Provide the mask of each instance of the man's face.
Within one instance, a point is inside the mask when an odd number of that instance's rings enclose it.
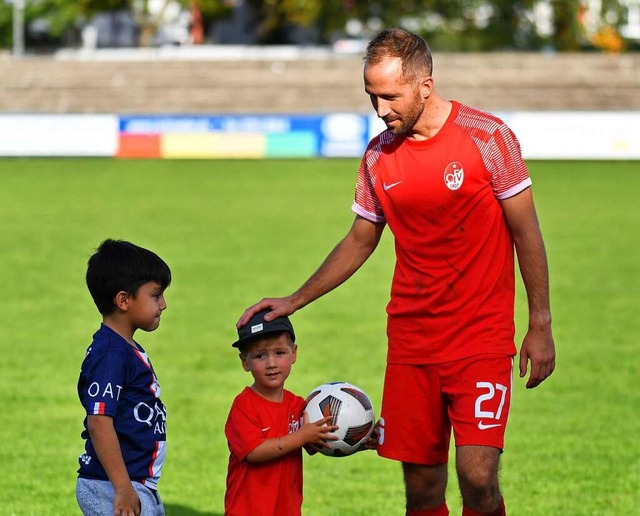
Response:
[[[388,57],[375,64],[366,64],[364,70],[365,90],[370,97],[373,107],[377,114],[385,123],[389,131],[396,135],[410,135],[414,127],[422,115],[424,108],[424,100],[421,95],[419,85],[417,81],[406,82],[402,76],[402,64],[400,58]]]

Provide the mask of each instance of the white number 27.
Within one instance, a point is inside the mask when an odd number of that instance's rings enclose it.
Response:
[[[499,383],[494,385],[488,382],[477,382],[475,386],[479,389],[487,389],[486,393],[479,396],[476,401],[475,406],[475,418],[483,418],[500,419],[506,396],[507,391],[507,387]],[[501,400],[495,415],[492,411],[482,410],[482,403],[486,401],[494,398],[497,390],[501,392]]]

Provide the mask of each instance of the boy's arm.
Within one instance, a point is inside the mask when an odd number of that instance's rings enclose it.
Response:
[[[327,440],[335,440],[338,438],[330,433],[338,429],[337,426],[328,424],[331,419],[331,415],[322,419],[312,423],[308,422],[307,416],[305,413],[303,423],[298,431],[286,435],[281,437],[267,439],[249,453],[246,457],[246,461],[255,463],[264,462],[280,458],[288,454],[309,444],[324,447],[328,447]]]
[[[117,436],[113,424],[113,420],[110,416],[96,415],[87,415],[87,427],[100,462],[114,488],[114,514],[120,514],[124,516],[139,516],[141,509],[139,499],[133,487],[126,468]]]

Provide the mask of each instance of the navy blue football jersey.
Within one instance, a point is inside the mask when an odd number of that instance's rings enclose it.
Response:
[[[164,461],[166,448],[166,409],[160,398],[161,390],[151,362],[140,345],[133,346],[114,331],[103,324],[93,337],[93,342],[87,350],[82,366],[78,383],[78,395],[87,415],[104,415],[112,418],[130,479],[143,483],[151,488],[156,488]],[[79,457],[79,476],[83,478],[109,480],[99,461],[89,434],[85,417],[82,437],[85,441],[85,453]]]

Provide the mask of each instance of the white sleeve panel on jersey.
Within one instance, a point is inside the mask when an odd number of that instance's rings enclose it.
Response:
[[[512,187],[501,193],[496,195],[497,198],[501,200],[507,199],[514,196],[518,194],[527,188],[531,186],[532,182],[530,178],[526,178],[525,180]]]
[[[505,198],[514,195],[521,190],[508,194],[522,185],[529,177],[528,170],[521,154],[520,144],[511,130],[503,123],[493,135],[490,144],[490,159],[488,168],[491,175],[494,192],[497,198]],[[523,188],[529,187],[531,183],[529,179],[529,184],[524,186]]]
[[[504,198],[515,194],[517,189],[529,178],[528,170],[521,154],[520,144],[511,129],[500,119],[490,114],[465,106],[461,106],[456,122],[467,131],[477,147],[480,153],[486,169],[490,175],[494,195],[498,198]]]
[[[376,214],[366,210],[356,202],[354,202],[351,208],[353,212],[362,217],[372,222],[377,223],[385,223],[386,221],[385,217],[380,215],[376,215]]]
[[[364,154],[358,170],[354,203],[352,207],[353,211],[367,219],[376,222],[381,222],[385,221],[381,206],[375,191],[375,184],[377,180],[377,169],[378,161],[382,153],[382,141],[384,136],[388,141],[389,137],[384,131],[372,140]]]

